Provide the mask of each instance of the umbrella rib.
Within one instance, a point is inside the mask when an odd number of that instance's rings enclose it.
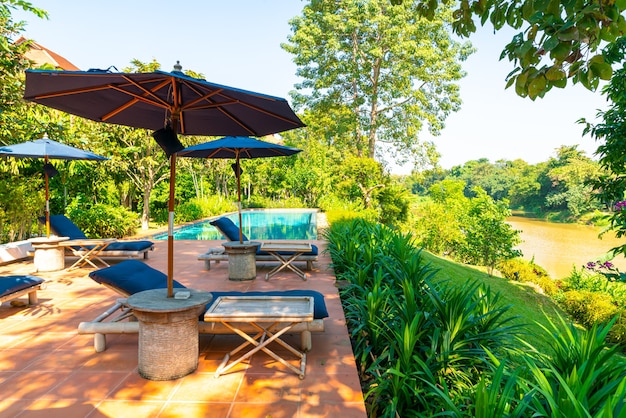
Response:
[[[119,86],[114,85],[110,85],[111,88],[133,97],[134,99],[110,112],[102,117],[102,121],[106,121],[112,117],[129,108],[140,101],[146,103],[167,109],[172,110],[170,105],[165,101],[156,96],[154,92],[159,90],[170,83],[165,81],[157,85],[151,90],[146,89],[144,86],[125,77],[131,85],[133,85],[143,91],[144,91],[144,95],[140,95],[130,92]],[[156,100],[150,100],[145,96],[150,96]]]

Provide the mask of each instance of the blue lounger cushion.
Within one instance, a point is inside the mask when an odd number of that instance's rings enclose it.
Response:
[[[85,234],[77,225],[64,215],[50,215],[50,225],[51,229],[55,234],[59,236],[68,237],[73,240],[74,239],[89,239]],[[39,220],[45,222],[45,219],[41,219]]]
[[[167,276],[163,273],[137,260],[126,260],[113,266],[93,271],[88,276],[100,284],[104,284],[119,290],[126,295],[131,295],[141,291],[167,287]],[[314,298],[314,319],[321,319],[329,317],[323,294],[319,292],[311,290],[288,290],[286,291],[257,291],[247,292],[211,291],[214,301],[220,296],[310,296]],[[185,288],[185,286],[174,280],[174,288]],[[212,302],[207,305],[208,309]]]
[[[89,239],[81,229],[72,221],[64,215],[50,215],[50,225],[51,229],[56,235],[68,237],[72,240],[81,239]],[[109,244],[103,252],[102,254],[105,255],[107,251],[142,251],[150,248],[154,245],[151,241],[143,240],[138,240],[134,241],[119,241]]]
[[[89,277],[101,284],[107,285],[117,289],[128,295],[147,290],[163,288],[167,288],[167,275],[158,270],[154,269],[140,261],[136,260],[126,260],[115,265],[90,272]],[[174,279],[173,288],[184,288],[186,287]]]
[[[228,240],[233,241],[239,241],[239,228],[230,219],[225,217],[222,217],[209,222],[225,235]],[[312,251],[302,254],[307,256],[318,255],[318,248],[316,245],[312,245]],[[258,255],[269,255],[269,253],[260,250],[260,245],[255,253]],[[292,252],[286,251],[282,251],[278,254],[285,255],[290,255],[294,253]],[[242,233],[242,239],[245,241],[250,241],[246,235]]]
[[[221,217],[210,222],[210,224],[216,227],[220,232],[224,234],[227,239],[231,241],[239,241],[239,229],[229,218]],[[242,239],[245,241],[250,241],[246,235],[242,233]]]
[[[17,292],[40,284],[44,282],[44,279],[36,276],[24,275],[12,275],[8,276],[0,276],[0,298]]]

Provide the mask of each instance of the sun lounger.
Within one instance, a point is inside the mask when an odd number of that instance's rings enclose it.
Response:
[[[37,276],[23,275],[12,275],[10,276],[0,276],[0,304],[6,301],[11,301],[27,294],[29,304],[35,304],[38,302],[37,297],[37,291],[42,289],[45,280]]]
[[[88,275],[95,281],[114,290],[125,298],[135,293],[152,289],[165,288],[167,284],[167,275],[137,260],[127,260],[107,268],[93,271]],[[138,333],[138,323],[132,321],[128,322],[123,320],[132,318],[132,312],[126,303],[126,299],[121,298],[109,309],[92,321],[88,322],[81,322],[78,327],[78,334],[94,334],[94,347],[97,353],[106,349],[106,334]],[[310,290],[301,290],[258,292],[241,292],[215,291],[209,290],[213,296],[213,301],[207,305],[207,310],[219,296],[310,296],[314,298],[314,321],[300,323],[289,331],[301,333],[301,341],[302,349],[306,351],[312,349],[311,332],[324,332],[324,320],[328,315],[323,294]],[[202,315],[199,319],[199,332],[206,334],[232,334],[233,331],[219,323],[211,322],[204,322]],[[259,331],[252,327],[248,328],[242,323],[242,331],[252,333]],[[185,286],[174,280],[174,289],[184,289]],[[274,332],[280,329],[280,324],[268,329]],[[112,317],[116,312],[118,316]]]
[[[221,234],[231,241],[239,241],[239,229],[229,218],[221,217],[210,222]],[[199,255],[197,259],[205,262],[205,269],[210,270],[210,261],[217,263],[228,260],[228,254],[224,253],[224,248],[210,248],[207,252]],[[310,271],[313,267],[313,262],[318,260],[318,246],[312,245],[312,251],[303,254],[297,257],[294,261],[302,262],[306,262],[306,270]],[[276,262],[277,260],[274,256],[264,251],[260,251],[260,245],[255,255],[256,262]],[[248,237],[242,233],[243,241],[249,241]],[[292,255],[288,252],[281,252],[282,255],[287,256]]]
[[[69,237],[70,240],[75,240],[79,245],[66,247],[71,254],[80,258],[84,257],[91,249],[89,245],[85,245],[88,239],[84,232],[73,222],[64,215],[51,215],[50,220],[51,230],[58,236]],[[105,249],[95,254],[99,257],[124,257],[137,258],[141,256],[146,260],[148,257],[148,251],[154,250],[154,243],[147,240],[118,240],[108,244]]]

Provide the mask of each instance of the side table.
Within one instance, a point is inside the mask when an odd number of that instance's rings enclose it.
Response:
[[[204,322],[219,322],[243,338],[246,341],[226,354],[222,362],[214,374],[216,378],[241,362],[251,357],[258,351],[263,351],[298,375],[300,379],[305,379],[306,353],[293,347],[280,338],[300,323],[313,321],[314,298],[308,296],[298,297],[276,296],[220,296],[204,314]],[[276,352],[269,348],[269,344],[275,342],[299,359],[297,367],[287,362],[282,351]],[[241,329],[241,324],[251,324],[258,331],[256,335],[250,336]],[[249,345],[250,349],[238,358],[231,361],[232,356],[238,353]],[[271,327],[279,323],[286,326],[275,332],[270,331]]]
[[[254,280],[256,277],[256,252],[260,244],[259,242],[247,241],[241,243],[237,240],[232,242],[226,242],[221,245],[223,245],[228,256],[228,261],[229,279],[237,281],[250,280]]]
[[[198,325],[199,317],[205,310],[206,305],[213,299],[211,293],[189,289],[176,289],[176,293],[189,292],[190,296],[186,299],[167,298],[167,289],[154,289],[132,294],[127,301],[139,323],[138,360],[138,372],[144,378],[151,380],[173,380],[187,375],[197,370],[199,353],[198,342]]]
[[[309,243],[289,243],[265,242],[261,244],[260,250],[271,254],[280,264],[266,274],[265,279],[266,281],[274,275],[286,268],[288,268],[302,278],[302,280],[306,280],[306,273],[292,263],[301,255],[312,251],[312,245]]]
[[[63,270],[65,267],[65,249],[59,245],[63,242],[69,240],[69,237],[59,237],[54,236],[50,237],[39,237],[28,239],[34,249],[34,255],[33,262],[37,272],[42,272]]]

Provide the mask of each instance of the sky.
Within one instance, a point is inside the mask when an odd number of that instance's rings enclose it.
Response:
[[[280,47],[290,34],[289,20],[300,13],[305,3],[300,0],[212,0],[196,1],[180,0],[176,2],[159,0],[109,0],[105,2],[86,2],[82,0],[30,0],[33,5],[49,12],[49,20],[44,20],[23,12],[13,12],[14,19],[28,22],[23,35],[58,53],[83,70],[94,68],[104,69],[113,66],[122,71],[134,58],[147,63],[154,59],[162,65],[162,70],[171,71],[177,60],[186,69],[201,73],[208,81],[289,99],[289,93],[298,81],[292,56]],[[440,136],[433,138],[426,134],[423,139],[432,139],[441,155],[440,166],[447,168],[484,157],[492,161],[522,159],[534,165],[557,155],[554,151],[563,145],[576,145],[591,158],[598,144],[589,136],[582,136],[583,126],[575,122],[582,117],[594,121],[598,110],[606,110],[607,104],[602,95],[571,84],[565,89],[552,89],[545,98],[534,101],[518,97],[512,89],[505,90],[505,77],[514,68],[507,60],[499,61],[500,52],[510,39],[512,32],[494,34],[490,29],[482,29],[470,40],[478,51],[463,64],[468,75],[460,81],[462,109],[450,115]],[[400,174],[410,172],[412,165],[402,167],[394,166],[391,171]]]

